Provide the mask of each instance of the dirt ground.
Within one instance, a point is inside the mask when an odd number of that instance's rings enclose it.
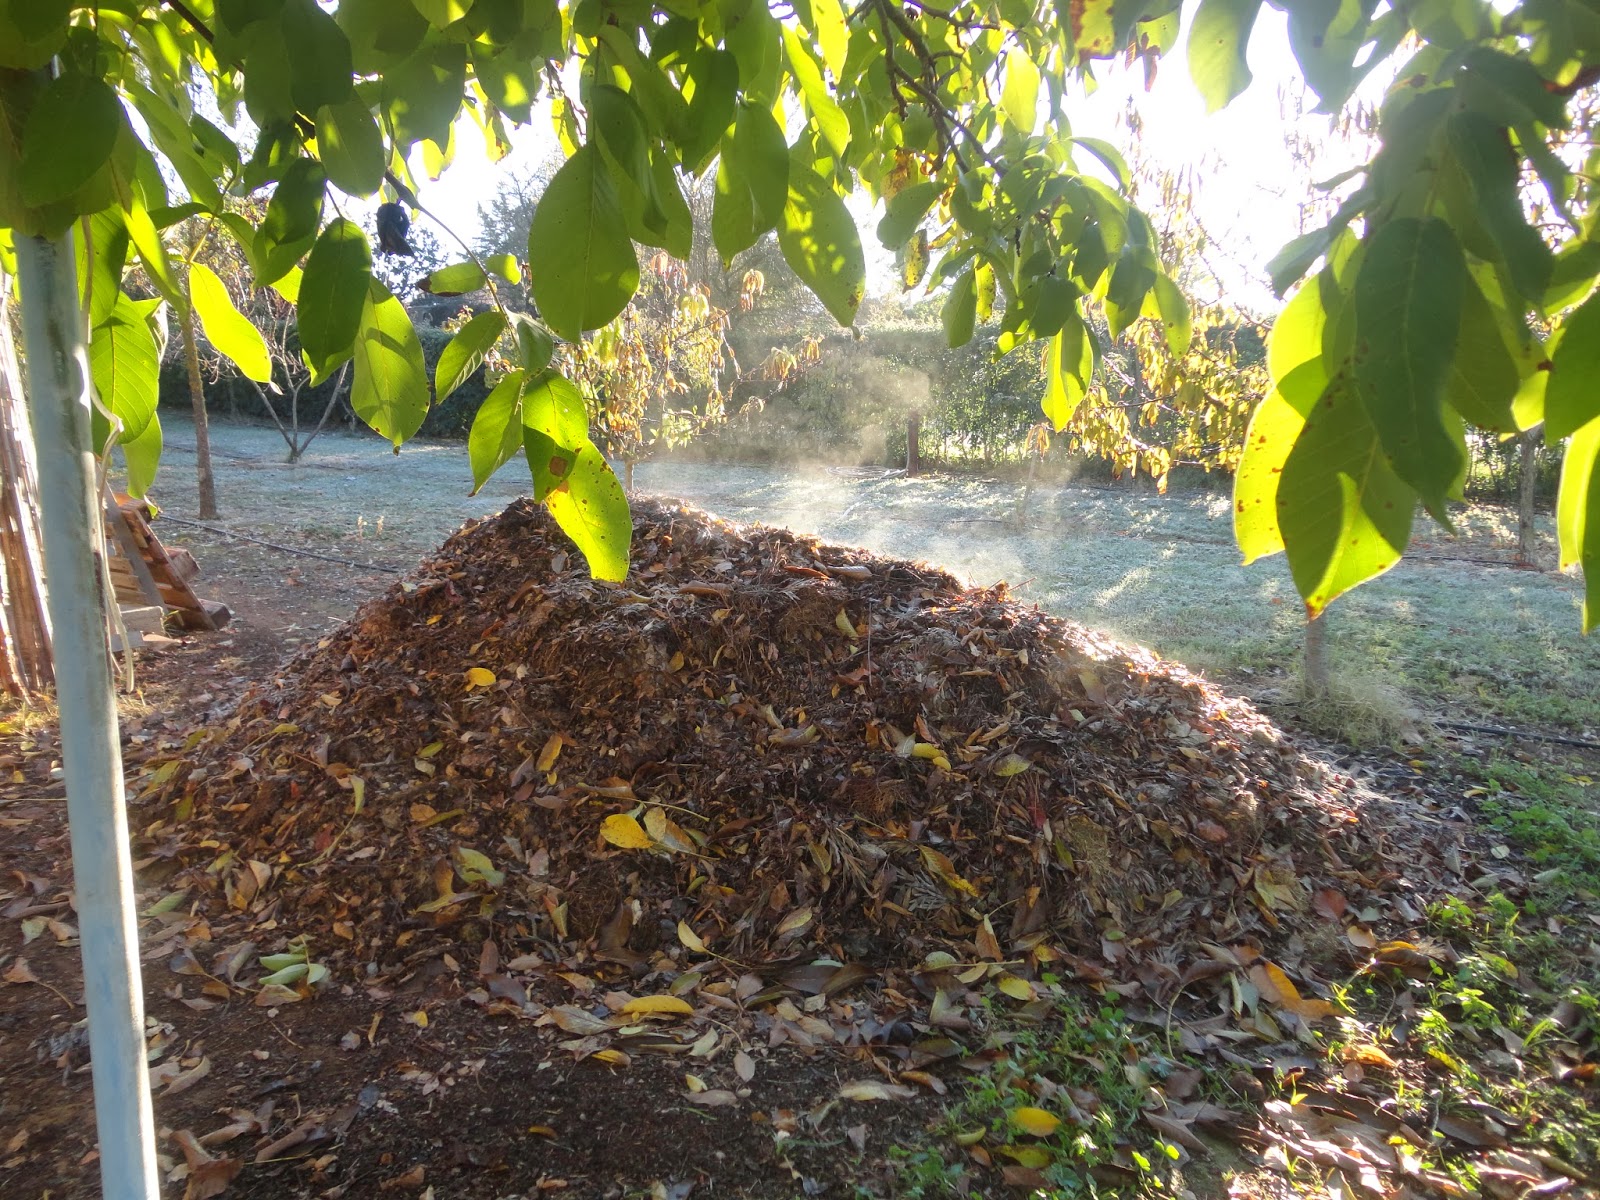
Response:
[[[800,1197],[886,1193],[890,1148],[913,1139],[938,1109],[934,1091],[885,1103],[840,1101],[841,1084],[873,1077],[873,1047],[768,1048],[760,1019],[736,1011],[704,1059],[638,1053],[625,1069],[556,1053],[519,1020],[485,1017],[473,999],[477,964],[436,961],[402,990],[346,986],[311,1003],[261,1008],[216,982],[216,961],[178,975],[169,966],[186,927],[184,909],[163,909],[160,863],[146,863],[144,955],[167,1195],[258,1197]],[[236,617],[225,633],[187,636],[138,661],[139,694],[124,709],[128,751],[224,712],[239,691],[383,589],[466,517],[496,511],[524,488],[514,463],[474,498],[460,444],[417,444],[395,458],[373,439],[327,435],[301,464],[286,466],[273,431],[218,427],[215,439],[223,518],[204,530],[193,523],[192,429],[173,426],[157,499],[170,519],[156,525],[165,541],[192,549],[202,568],[199,591],[229,604]],[[1010,576],[1048,607],[1134,632],[1151,619],[1149,597],[1173,591],[1212,567],[1273,643],[1294,638],[1282,565],[1244,575],[1211,498],[1134,501],[1089,489],[1052,489],[1020,531],[1010,524],[1011,490],[956,482],[645,465],[638,476],[643,490],[670,491],[735,518],[783,522],[878,550],[940,561],[979,583]],[[16,719],[0,760],[0,914],[5,920],[0,982],[0,1196],[63,1200],[98,1194],[62,794],[46,719]],[[1544,631],[1575,624],[1576,587],[1563,577],[1506,574],[1521,612]],[[1169,650],[1202,647],[1237,617],[1206,618],[1209,593],[1163,609]],[[1540,637],[1537,650],[1592,692],[1597,651],[1560,631]],[[1396,570],[1371,597],[1416,621],[1435,620],[1415,591],[1429,566]],[[1401,759],[1343,761],[1395,790],[1421,791],[1429,780]],[[1465,562],[1447,582],[1465,588],[1485,567]],[[1113,569],[1090,547],[1111,542],[1125,555]],[[1091,557],[1060,558],[1046,550],[1067,540]],[[1454,637],[1468,637],[1476,614],[1452,615]],[[718,1103],[698,1103],[688,1074]],[[290,1130],[262,1147],[263,1128]]]

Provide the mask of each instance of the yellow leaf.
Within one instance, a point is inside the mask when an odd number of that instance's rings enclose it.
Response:
[[[836,616],[835,625],[844,636],[853,639],[858,636],[857,630],[842,608]]]
[[[469,688],[486,688],[493,685],[497,678],[494,672],[482,667],[472,667],[465,673]]]
[[[686,1086],[691,1093],[701,1093],[707,1091],[707,1085],[701,1077],[693,1074],[685,1074],[685,1080]]]
[[[982,1127],[972,1130],[959,1132],[953,1135],[953,1140],[962,1147],[968,1147],[976,1145],[982,1141],[987,1131]]]
[[[1375,1044],[1365,1043],[1346,1046],[1342,1053],[1343,1060],[1348,1063],[1353,1062],[1365,1067],[1375,1067],[1391,1070],[1398,1069],[1398,1063],[1386,1052]]]
[[[777,926],[776,932],[779,937],[796,933],[805,928],[813,919],[813,910],[809,907],[803,907],[788,914]]]
[[[429,1021],[428,1016],[425,1010],[418,1010],[413,1013],[406,1014],[406,1019],[420,1028],[427,1028]]]
[[[600,828],[601,837],[609,843],[622,849],[648,849],[654,845],[653,841],[634,817],[627,814],[613,814],[603,821]]]
[[[561,751],[563,744],[563,738],[558,734],[553,734],[547,741],[541,751],[536,763],[537,769],[541,772],[547,772],[552,769]]]
[[[327,707],[332,708],[337,707],[341,702],[341,698],[335,693],[330,692],[321,694],[319,698]]]
[[[692,953],[706,953],[706,947],[703,941],[685,921],[680,920],[677,929],[677,933],[681,944]]]
[[[979,894],[977,888],[959,875],[948,857],[941,853],[928,847],[920,847],[920,853],[927,868],[949,887],[958,892],[975,897]]]
[[[658,808],[649,808],[645,815],[644,826],[649,836],[659,845],[676,852],[693,854],[697,852],[696,845],[685,831],[665,815],[664,811]]]
[[[626,1052],[612,1048],[607,1048],[595,1052],[592,1058],[614,1066],[625,1067],[631,1064],[631,1057]]]
[[[1264,962],[1250,968],[1249,977],[1263,997],[1269,1002],[1308,1021],[1318,1020],[1334,1015],[1334,1006],[1327,1000],[1302,998],[1293,983],[1281,968],[1270,962]]]
[[[693,1007],[687,1002],[679,997],[668,995],[658,995],[632,999],[623,1004],[622,1013],[630,1016],[659,1014],[666,1015],[689,1015],[693,1013]]]
[[[1031,768],[1031,763],[1020,755],[1013,753],[1009,753],[998,762],[994,769],[994,775],[1001,777],[1010,777],[1026,771]]]
[[[1010,1114],[1011,1123],[1027,1134],[1037,1137],[1046,1137],[1054,1133],[1063,1124],[1058,1117],[1040,1108],[1024,1106],[1015,1110]]]
[[[1019,1001],[1026,1002],[1033,1000],[1035,996],[1033,985],[1028,981],[1017,976],[1009,974],[1002,974],[997,981],[997,986],[1001,992],[1010,997]]]

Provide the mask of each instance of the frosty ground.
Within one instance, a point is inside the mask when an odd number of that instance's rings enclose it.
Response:
[[[1301,608],[1282,557],[1243,568],[1233,541],[1226,490],[1168,494],[1125,486],[1047,486],[1036,489],[1021,525],[1014,519],[1020,485],[988,478],[831,470],[825,463],[782,468],[668,461],[641,464],[635,482],[642,493],[676,497],[730,519],[777,524],[879,552],[929,560],[978,585],[1007,580],[1017,594],[1058,614],[1110,631],[1221,677],[1270,704],[1290,700],[1304,630]],[[1581,736],[1600,724],[1600,644],[1580,634],[1581,580],[1556,571],[1551,521],[1541,518],[1541,572],[1511,569],[1515,513],[1486,505],[1462,511],[1456,538],[1419,518],[1412,554],[1402,565],[1339,602],[1330,615],[1332,667],[1356,710],[1334,719],[1357,738],[1403,733],[1407,716],[1498,725]],[[465,519],[494,512],[528,488],[520,463],[511,463],[474,498],[463,443],[413,441],[398,455],[372,436],[326,434],[300,464],[287,464],[275,430],[218,424],[212,434],[223,517],[215,527],[379,567],[406,571]],[[301,558],[172,522],[162,536],[194,550],[206,569],[212,592],[281,633],[289,645],[321,633],[388,582],[389,574]],[[173,421],[154,498],[172,517],[193,520],[195,509],[193,428]]]

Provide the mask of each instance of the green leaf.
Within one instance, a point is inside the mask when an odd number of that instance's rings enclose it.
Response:
[[[1387,464],[1387,454],[1353,386],[1343,377],[1335,377],[1317,400],[1286,459],[1276,497],[1278,522],[1296,586],[1306,603],[1308,616],[1315,617],[1340,594],[1378,575],[1398,562],[1408,541],[1417,495]]]
[[[623,312],[640,282],[638,263],[617,196],[596,146],[582,146],[557,172],[537,206],[529,229],[529,260],[533,298],[550,329],[570,341],[577,341],[584,331],[600,328]]]
[[[125,118],[115,91],[100,78],[73,69],[50,81],[35,100],[22,131],[18,180],[23,200],[29,205],[40,206],[66,199],[88,182],[110,159]]]
[[[1234,487],[1234,534],[1246,564],[1284,549],[1277,513],[1278,486],[1283,466],[1309,414],[1328,384],[1321,354],[1327,319],[1323,293],[1332,288],[1331,272],[1326,272],[1299,288],[1274,323],[1267,341],[1268,369],[1275,386],[1252,414]]]
[[[877,236],[884,247],[897,249],[909,240],[940,195],[941,189],[938,183],[930,180],[911,184],[898,192],[886,202],[884,216],[877,226]]]
[[[849,33],[844,12],[838,0],[810,0],[811,18],[818,44],[822,51],[823,61],[836,80],[842,79],[849,45]]]
[[[342,218],[329,223],[319,235],[307,259],[299,290],[303,295],[296,312],[301,348],[312,371],[314,385],[327,377],[333,370],[353,356],[369,297],[372,274],[371,251],[365,232],[355,223]]]
[[[677,142],[681,161],[687,170],[696,171],[710,156],[735,118],[735,104],[739,81],[739,71],[736,59],[729,51],[703,48],[691,59],[690,72],[695,91],[689,102],[682,133]]]
[[[1600,363],[1600,291],[1595,291],[1564,320],[1552,358],[1545,396],[1545,437],[1549,445],[1574,434],[1600,416]]]
[[[953,349],[966,344],[972,337],[976,318],[977,300],[974,271],[970,266],[956,280],[941,309],[941,323],[946,336],[947,345]]]
[[[488,310],[474,316],[456,332],[439,356],[435,371],[435,393],[440,403],[476,372],[506,327],[505,317],[499,310]]]
[[[558,448],[574,451],[588,439],[588,417],[582,395],[574,384],[555,370],[546,369],[529,375],[522,392],[521,412],[524,426],[537,431],[550,439]]]
[[[1249,37],[1259,10],[1261,0],[1201,0],[1189,33],[1187,54],[1190,73],[1211,113],[1225,106],[1248,86],[1253,76],[1245,59]]]
[[[203,263],[195,262],[189,266],[190,299],[208,340],[217,351],[234,363],[247,378],[263,383],[271,380],[271,361],[262,335],[235,307],[225,287],[217,275]]]
[[[90,220],[87,252],[82,241],[77,242],[80,293],[86,293],[90,305],[89,322],[91,327],[100,324],[110,316],[117,303],[130,245],[129,233],[121,208],[115,205],[93,215]]]
[[[509,283],[516,284],[521,282],[522,274],[515,256],[508,253],[485,255],[483,261],[488,270],[504,279]]]
[[[1548,286],[1554,264],[1553,255],[1539,233],[1528,224],[1524,213],[1519,181],[1521,164],[1503,129],[1487,118],[1474,113],[1456,113],[1447,121],[1447,135],[1452,151],[1471,184],[1478,217],[1494,241],[1518,290],[1529,300],[1538,303]]]
[[[1052,337],[1046,347],[1047,387],[1042,406],[1044,414],[1058,434],[1067,426],[1078,406],[1087,395],[1095,367],[1095,346],[1093,334],[1086,326],[1076,306],[1058,333]]]
[[[1404,218],[1387,223],[1371,237],[1353,288],[1356,345],[1352,383],[1397,475],[1417,491],[1436,517],[1443,522],[1445,497],[1462,466],[1462,453],[1443,420],[1442,396],[1455,355],[1461,325],[1462,293],[1467,279],[1464,256],[1451,228],[1439,219]]]
[[[158,414],[153,412],[143,431],[135,438],[122,440],[120,444],[126,468],[126,479],[128,494],[136,498],[143,497],[152,485],[156,476],[163,447],[163,436]]]
[[[382,105],[392,125],[392,136],[396,148],[406,148],[419,140],[430,140],[442,148],[448,144],[452,125],[464,101],[466,72],[466,45],[433,41],[431,34],[419,50],[407,59],[382,73]]]
[[[564,479],[546,498],[545,502],[556,522],[587,558],[592,577],[621,583],[626,577],[632,528],[631,516],[623,488],[598,448],[588,440],[578,449],[576,461],[569,467]]]
[[[855,220],[829,180],[800,162],[790,162],[788,199],[779,233],[779,245],[788,264],[842,326],[852,324],[865,290],[865,260]]]
[[[511,316],[511,326],[514,332],[523,368],[532,375],[543,370],[554,356],[554,343],[548,330],[525,314],[515,311]]]
[[[820,70],[796,28],[785,23],[782,34],[792,73],[799,86],[805,106],[816,126],[835,154],[843,155],[850,141],[849,120],[824,81]]]
[[[1485,46],[1476,46],[1465,52],[1462,61],[1462,72],[1456,83],[1456,90],[1470,108],[1485,115],[1501,126],[1507,127],[1535,123],[1554,128],[1565,128],[1568,124],[1565,98],[1548,87],[1547,82],[1531,62]]]
[[[338,23],[313,0],[284,0],[281,18],[285,43],[289,50],[290,72],[290,94],[295,107],[300,113],[313,114],[323,107],[344,102],[350,95],[353,66],[350,42]]]
[[[123,213],[130,240],[137,251],[148,276],[168,302],[180,307],[187,304],[187,298],[175,275],[159,233],[140,199],[136,197],[134,203]]]
[[[45,67],[66,39],[71,10],[75,6],[67,0],[0,0],[0,67],[35,70]]]
[[[1081,136],[1073,136],[1063,140],[1070,144],[1081,146],[1102,163],[1113,175],[1119,188],[1125,191],[1130,186],[1131,173],[1123,156],[1112,144],[1100,138]]]
[[[1192,338],[1192,325],[1189,305],[1178,286],[1169,276],[1163,272],[1157,274],[1153,286],[1153,292],[1167,342],[1172,353],[1180,358],[1187,354]]]
[[[483,269],[473,262],[462,262],[445,266],[434,271],[417,284],[419,290],[438,296],[455,296],[479,290],[487,284],[487,278]]]
[[[1499,318],[1469,272],[1463,287],[1460,337],[1445,386],[1444,399],[1459,414],[1478,428],[1494,432],[1509,432],[1517,427],[1511,405],[1522,380],[1518,366],[1507,346]]]
[[[478,40],[469,46],[474,75],[495,108],[517,124],[528,123],[539,88],[537,63],[524,59],[507,49],[489,46]]]
[[[1030,54],[1021,48],[1013,48],[1005,55],[1004,82],[1000,104],[1008,123],[1022,134],[1031,134],[1037,122],[1037,102],[1040,83],[1040,71]]]
[[[739,105],[732,134],[724,138],[716,180],[712,219],[712,238],[724,263],[755,244],[762,234],[778,226],[787,203],[790,156],[781,127],[769,111],[749,104]]]
[[[431,403],[422,349],[407,311],[380,281],[372,278],[362,314],[361,327],[355,346],[351,404],[357,415],[397,448],[420,428]]]
[[[1600,420],[1592,420],[1574,432],[1565,452],[1557,502],[1557,525],[1561,570],[1581,564],[1585,582],[1582,624],[1585,633],[1590,632],[1600,620],[1600,472],[1596,472],[1596,458],[1600,453]]]
[[[326,178],[321,164],[314,160],[301,158],[290,164],[269,201],[262,225],[256,236],[254,257],[258,284],[269,284],[288,272],[311,247],[317,236],[324,202]]]
[[[522,448],[524,427],[521,418],[521,396],[524,372],[518,369],[505,376],[491,391],[475,414],[468,438],[468,453],[474,481],[473,494],[477,493],[492,475]],[[440,387],[440,400],[448,393]]]
[[[333,105],[325,105],[317,110],[316,130],[319,155],[330,181],[346,193],[361,197],[371,196],[381,187],[386,164],[386,155],[381,132],[365,103],[354,97]]]
[[[89,346],[90,374],[102,407],[121,421],[119,438],[138,439],[154,415],[158,399],[159,350],[147,317],[149,309],[159,301],[137,302],[121,293],[110,317],[91,331]],[[110,430],[103,416],[96,412],[95,450],[99,449],[109,437]]]
[[[436,28],[442,29],[454,22],[463,18],[470,12],[473,6],[473,0],[412,0],[414,7],[422,15]]]

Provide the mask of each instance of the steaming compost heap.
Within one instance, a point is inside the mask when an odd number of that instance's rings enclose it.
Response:
[[[1356,958],[1344,935],[1356,915],[1412,914],[1394,863],[1434,860],[1423,831],[1380,799],[1301,756],[1255,711],[1177,666],[933,569],[656,502],[637,502],[631,576],[622,587],[597,583],[542,509],[524,500],[453,535],[430,562],[243,698],[230,720],[193,737],[184,753],[146,765],[151,844],[208,917],[274,931],[263,942],[305,933],[338,978],[396,979],[428,957],[478,962],[492,1001],[526,1013],[537,1007],[497,966],[593,968],[613,976],[758,970],[818,993],[918,966],[1004,971],[1018,1000],[1045,970],[1170,996],[1222,953],[1268,953],[1314,984],[1316,963]]]

